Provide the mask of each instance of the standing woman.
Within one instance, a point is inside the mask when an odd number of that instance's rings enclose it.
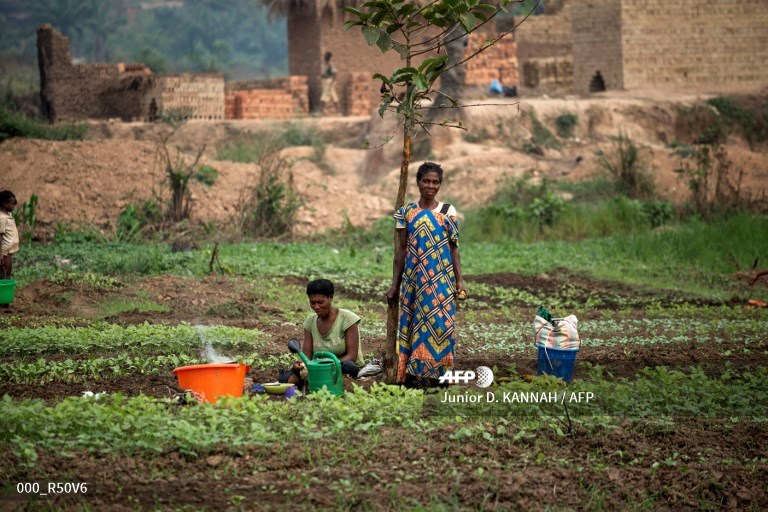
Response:
[[[455,297],[466,298],[466,290],[462,278],[458,245],[459,235],[456,209],[435,199],[443,180],[443,171],[439,164],[427,162],[419,167],[416,178],[420,194],[419,202],[406,204],[394,214],[401,243],[406,251],[395,255],[392,284],[386,296],[391,301],[400,287],[400,313],[397,337],[398,345],[398,362],[397,381],[411,387],[434,386],[442,375],[454,367],[454,315],[456,310]]]

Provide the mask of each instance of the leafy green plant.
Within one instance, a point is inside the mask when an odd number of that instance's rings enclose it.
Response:
[[[555,122],[556,128],[558,135],[562,138],[570,138],[573,134],[573,130],[578,122],[578,117],[576,114],[568,113],[564,113],[559,115],[555,118]]]
[[[726,139],[728,134],[727,126],[722,117],[709,105],[696,104],[689,107],[679,107],[675,119],[675,134],[677,140],[695,144],[722,144]]]
[[[168,326],[145,323],[123,327],[119,325],[98,321],[86,327],[53,327],[49,326],[32,328],[7,327],[0,334],[1,345],[0,355],[37,356],[49,354],[84,354],[93,355],[98,354],[109,355],[119,351],[136,355],[159,354],[177,354],[198,355],[201,348],[207,344],[218,350],[255,350],[263,347],[266,337],[264,333],[256,329],[244,329],[232,327],[182,324],[174,326]]]
[[[116,278],[91,272],[80,272],[58,268],[48,276],[48,280],[52,283],[60,285],[73,286],[84,286],[96,289],[107,290],[118,288],[123,286],[122,281]]]
[[[748,142],[753,149],[757,142],[764,141],[768,138],[768,100],[764,97],[752,100],[752,105],[747,105],[743,104],[744,99],[740,101],[735,98],[726,96],[719,96],[708,100],[707,103],[715,108],[729,127],[737,127],[743,136]]]
[[[213,167],[206,165],[201,165],[197,170],[195,175],[195,179],[199,182],[207,186],[213,186],[218,178],[218,171]]]
[[[597,154],[599,166],[613,178],[622,191],[632,198],[639,199],[651,198],[655,191],[655,184],[648,163],[641,154],[640,148],[623,132],[614,138],[614,149],[611,155],[599,150]]]
[[[192,206],[189,182],[196,173],[200,159],[205,149],[205,145],[200,147],[193,161],[189,163],[182,153],[180,148],[176,147],[174,153],[169,147],[169,141],[173,136],[189,119],[192,113],[190,108],[181,108],[164,111],[161,120],[169,126],[170,130],[160,136],[159,144],[156,155],[156,160],[163,169],[164,179],[170,190],[170,196],[166,218],[172,222],[177,222],[189,218]]]
[[[257,183],[242,192],[238,203],[238,210],[240,217],[240,226],[243,232],[255,237],[264,238],[283,236],[291,236],[297,210],[304,204],[293,188],[292,176],[288,162],[280,156],[278,148],[265,143],[259,161],[261,172]]]
[[[669,223],[675,218],[676,212],[675,207],[671,202],[665,201],[647,201],[642,203],[642,209],[649,221],[651,227],[655,228]]]
[[[534,144],[541,147],[556,149],[560,147],[560,143],[552,133],[539,119],[534,109],[531,109],[530,114],[531,122],[532,126],[531,131],[531,138]]]
[[[241,163],[253,163],[258,162],[263,144],[258,140],[251,140],[247,141],[237,141],[224,146],[217,149],[216,160],[223,161],[229,161]]]
[[[38,198],[37,194],[32,194],[29,200],[24,202],[19,206],[18,210],[14,212],[14,217],[20,229],[23,230],[23,239],[25,244],[30,245],[32,237],[37,224],[36,209]]]
[[[161,206],[155,201],[150,198],[137,205],[130,203],[125,206],[118,217],[116,231],[116,240],[123,242],[132,242],[139,238],[146,228],[159,224],[162,220],[163,215],[161,211]]]
[[[742,191],[741,182],[743,174],[743,170],[734,166],[733,162],[728,157],[727,152],[724,146],[713,146],[703,145],[697,147],[693,156],[683,160],[682,165],[678,170],[688,181],[689,188],[691,193],[689,207],[694,214],[707,218],[714,216],[742,210],[747,211],[760,208],[761,203],[760,198],[752,198],[749,193]]]
[[[55,126],[50,126],[43,121],[29,118],[19,113],[9,111],[4,108],[0,107],[0,142],[12,138],[17,137],[48,140],[82,140],[87,133],[87,127],[83,124],[59,124]]]

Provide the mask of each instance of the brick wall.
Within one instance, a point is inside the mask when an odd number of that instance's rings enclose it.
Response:
[[[69,40],[49,25],[42,25],[37,32],[38,59],[41,81],[41,112],[50,122],[73,121],[91,118],[118,118],[128,121],[143,119],[143,96],[153,86],[154,80],[150,70],[141,64],[72,64]]]
[[[625,88],[670,87],[692,85],[748,85],[768,83],[768,0],[679,0],[673,3],[663,0],[624,0],[621,13],[624,84]]]
[[[151,113],[157,112],[158,115],[173,109],[190,109],[190,119],[205,120],[224,120],[225,107],[224,92],[224,80],[222,75],[210,74],[164,74],[157,75],[152,88],[144,97],[144,105],[149,118],[153,117]]]
[[[273,80],[258,80],[243,82],[227,82],[225,96],[225,115],[227,119],[287,119],[308,114],[308,82],[306,76],[292,76]]]
[[[526,87],[544,90],[571,90],[573,87],[573,58],[570,56],[558,57],[530,58],[524,62],[522,68],[524,79],[524,84]]]
[[[372,113],[374,102],[371,92],[372,87],[371,82],[371,73],[367,72],[351,72],[349,75],[348,89],[345,95],[347,99],[347,110],[346,115],[353,116],[370,116]]]
[[[624,85],[623,79],[621,37],[621,0],[581,0],[574,5],[572,11],[574,86],[577,93],[588,93],[590,83],[598,70],[602,76],[607,89],[622,89]]]
[[[506,36],[465,64],[466,70],[465,84],[469,86],[473,85],[487,87],[493,80],[497,80],[504,86],[519,85],[519,73],[517,57],[517,45],[511,36]],[[465,51],[465,58],[477,51],[486,40],[493,36],[488,34],[472,33],[469,37],[469,43]]]
[[[573,0],[564,0],[555,5],[550,5],[550,1],[545,2],[545,10],[544,14],[529,17],[524,21],[515,17],[515,23],[523,22],[514,30],[514,38],[518,45],[517,58],[522,62],[530,58],[564,57],[572,54],[572,8]]]
[[[515,29],[514,38],[517,44],[517,57],[520,69],[520,82],[527,87],[534,88],[542,87],[547,90],[556,90],[560,89],[571,90],[573,82],[572,41],[572,10],[573,0],[560,0],[556,2],[546,0],[544,14],[529,17],[524,21],[516,17],[515,22],[523,22]]]

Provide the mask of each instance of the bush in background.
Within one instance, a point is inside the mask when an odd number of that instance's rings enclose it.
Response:
[[[247,187],[242,191],[238,203],[239,226],[243,234],[258,238],[291,237],[297,211],[304,204],[293,187],[293,178],[288,162],[280,156],[280,146],[264,140],[260,153],[259,165],[261,169],[259,179],[254,185]]]
[[[637,145],[624,133],[620,133],[614,140],[614,148],[610,155],[602,151],[597,152],[598,165],[612,176],[621,191],[631,198],[638,199],[648,199],[654,196],[655,186],[647,161],[643,158]]]
[[[572,137],[574,129],[578,122],[578,118],[575,114],[569,113],[563,113],[555,118],[555,122],[556,128],[558,135],[562,138],[568,138]]]
[[[10,111],[0,107],[0,142],[14,137],[50,140],[83,140],[87,132],[87,127],[83,124],[68,124],[48,125],[43,121],[28,117],[20,113]]]

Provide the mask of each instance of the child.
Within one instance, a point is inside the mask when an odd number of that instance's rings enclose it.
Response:
[[[9,190],[2,190],[0,193],[0,279],[12,279],[12,255],[18,251],[19,247],[19,240],[18,231],[12,213],[17,205],[17,201],[15,195]],[[2,304],[0,307],[9,308],[9,304]]]

